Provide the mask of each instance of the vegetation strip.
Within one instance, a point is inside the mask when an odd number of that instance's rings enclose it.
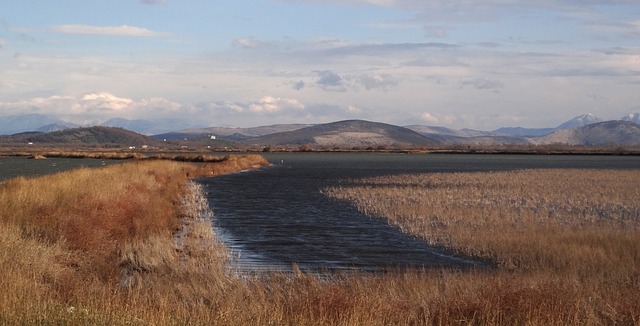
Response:
[[[225,268],[226,248],[216,241],[197,185],[187,182],[187,177],[227,173],[267,164],[259,156],[232,156],[219,163],[193,164],[164,160],[141,160],[95,169],[81,169],[43,177],[12,179],[0,185],[0,286],[0,324],[197,325],[328,325],[453,324],[504,325],[531,324],[637,324],[640,319],[639,237],[637,191],[638,171],[590,171],[558,170],[493,173],[438,174],[426,176],[405,176],[352,181],[324,192],[334,197],[348,198],[373,215],[389,217],[397,210],[397,224],[432,241],[498,261],[503,267],[496,271],[399,271],[381,275],[353,274],[319,278],[301,273],[289,274],[233,275]]]

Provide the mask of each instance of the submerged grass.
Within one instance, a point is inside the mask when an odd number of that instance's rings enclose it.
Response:
[[[258,156],[232,156],[218,163],[196,164],[162,160],[144,160],[95,169],[83,169],[32,179],[18,178],[0,185],[0,282],[0,324],[207,325],[515,325],[605,324],[636,325],[640,320],[639,233],[637,207],[637,190],[638,172],[604,172],[584,181],[571,175],[585,171],[531,171],[509,174],[454,174],[359,180],[325,191],[328,195],[355,201],[363,211],[390,219],[408,231],[458,251],[500,262],[498,271],[400,271],[381,274],[349,274],[318,277],[304,273],[237,275],[226,268],[227,250],[214,236],[202,190],[186,178],[244,170],[266,164]],[[592,193],[595,181],[603,183]]]

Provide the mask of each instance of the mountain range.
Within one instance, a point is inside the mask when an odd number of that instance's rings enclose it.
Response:
[[[238,128],[216,127],[197,129],[183,129],[151,136],[141,134],[140,129],[150,130],[154,128],[153,123],[146,120],[113,119],[105,122],[101,127],[83,128],[43,115],[31,115],[13,116],[0,120],[0,134],[6,134],[8,130],[16,135],[0,137],[0,144],[25,143],[81,145],[88,144],[107,146],[165,146],[170,144],[183,144],[179,146],[206,146],[212,148],[277,148],[342,149],[449,148],[488,146],[523,145],[544,145],[561,144],[573,146],[640,146],[640,113],[633,113],[618,120],[604,121],[590,114],[584,114],[565,122],[554,128],[502,128],[491,131],[483,131],[468,129],[459,130],[435,126],[412,125],[403,127],[383,123],[360,120],[348,120],[316,125],[300,124],[282,124],[249,128]]]

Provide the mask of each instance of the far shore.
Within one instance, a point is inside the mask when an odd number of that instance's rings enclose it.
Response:
[[[599,147],[577,146],[532,146],[482,147],[448,148],[350,148],[336,148],[332,149],[288,146],[290,147],[270,147],[234,149],[224,148],[217,149],[213,148],[167,149],[158,149],[140,150],[105,148],[50,149],[44,148],[40,149],[24,148],[0,148],[0,157],[22,157],[38,159],[57,158],[104,159],[114,160],[145,159],[158,159],[188,162],[218,162],[223,157],[227,155],[258,154],[263,153],[389,153],[412,154],[463,154],[486,155],[585,155],[608,156],[640,156],[640,148],[632,147],[606,146]]]

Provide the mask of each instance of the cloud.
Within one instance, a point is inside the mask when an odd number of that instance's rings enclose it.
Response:
[[[328,70],[318,71],[315,72],[317,76],[316,84],[323,89],[329,91],[336,91],[343,92],[347,90],[343,84],[343,78],[339,75],[333,72]]]
[[[353,105],[349,105],[347,108],[347,112],[354,114],[358,114],[362,112],[363,110],[358,107]]]
[[[208,117],[210,121],[218,121],[218,123],[213,123],[210,125],[240,125],[249,126],[266,125],[270,123],[313,123],[330,122],[347,118],[355,118],[360,117],[366,111],[354,105],[345,106],[323,103],[314,103],[310,105],[306,105],[295,99],[289,98],[282,98],[271,96],[265,96],[258,100],[244,103],[227,101],[219,102],[201,103],[195,106],[194,115],[198,115],[204,117]]]
[[[377,74],[375,75],[369,75],[359,76],[358,80],[367,90],[371,90],[378,89],[386,90],[390,87],[399,85],[397,79],[387,74]]]
[[[139,0],[140,3],[148,5],[161,5],[165,3],[165,1],[163,0]]]
[[[442,115],[438,115],[428,112],[423,112],[419,115],[419,119],[428,123],[432,124],[436,124],[451,125],[459,119],[453,115],[447,114]]]
[[[438,49],[443,50],[460,48],[460,46],[455,44],[442,43],[438,42],[431,42],[427,43],[372,43],[352,44],[326,49],[323,55],[350,56],[356,55],[361,56],[374,56],[387,55],[402,52],[415,52],[415,51],[431,49],[436,50]]]
[[[166,34],[139,27],[125,25],[115,26],[95,26],[89,25],[70,24],[66,25],[56,25],[52,27],[52,30],[59,33],[70,34],[92,35],[103,36],[116,36],[139,37],[151,37],[166,36]]]
[[[632,21],[617,21],[613,22],[609,21],[593,21],[585,23],[585,26],[591,30],[599,34],[599,37],[610,38],[613,36],[618,36],[631,39],[637,39],[640,35],[640,20],[634,20]]]
[[[440,121],[437,117],[432,114],[428,112],[424,112],[420,114],[420,119],[426,122],[431,123],[437,123]]]
[[[12,102],[0,102],[0,112],[7,115],[16,114],[35,113],[53,115],[71,122],[82,124],[92,123],[116,117],[132,119],[153,117],[157,118],[172,115],[182,110],[186,112],[187,107],[163,98],[154,98],[138,100],[116,96],[107,92],[98,92],[80,96],[58,95],[46,97],[39,97]]]
[[[249,111],[256,113],[275,113],[280,111],[293,110],[301,110],[305,108],[305,106],[297,100],[293,99],[286,98],[282,98],[270,96],[263,96],[260,100],[250,104],[248,107]]]
[[[134,101],[131,99],[125,98],[121,98],[105,92],[96,93],[84,95],[82,98],[82,101],[91,106],[96,107],[119,111],[124,109],[130,106]]]
[[[446,28],[439,26],[433,26],[427,25],[423,27],[423,29],[426,35],[430,37],[442,38],[446,36],[448,32]]]
[[[295,81],[291,83],[291,85],[292,89],[297,90],[302,90],[306,85],[306,83],[302,80],[298,80],[300,81]]]
[[[263,42],[258,40],[254,38],[238,38],[233,41],[233,45],[237,47],[249,49],[254,49],[262,47],[264,44]]]
[[[477,79],[465,80],[461,82],[461,87],[469,86],[479,90],[494,90],[494,91],[499,89],[504,88],[504,84],[502,82],[494,80],[490,80],[485,78],[475,78]]]
[[[0,50],[3,49],[6,44],[6,41],[2,39],[0,39]]]

